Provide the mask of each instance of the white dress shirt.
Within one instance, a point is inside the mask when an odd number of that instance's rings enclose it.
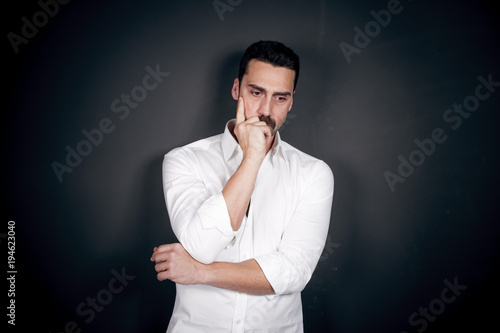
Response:
[[[187,333],[192,332],[303,332],[302,306],[300,293],[309,281],[324,247],[328,230],[333,196],[333,174],[327,164],[302,152],[283,141],[277,133],[273,146],[262,162],[251,198],[249,210],[238,231],[233,231],[222,191],[226,183],[235,172],[242,160],[242,150],[226,126],[224,133],[195,142],[186,146],[174,149],[165,155],[163,166],[163,182],[165,198],[172,228],[178,240],[194,259],[207,264],[215,261],[240,262],[254,257],[274,290],[275,295],[259,296],[203,285],[176,285],[176,296],[174,308],[167,332]]]

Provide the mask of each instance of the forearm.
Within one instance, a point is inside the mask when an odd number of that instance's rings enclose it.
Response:
[[[259,265],[253,258],[252,259],[238,263],[220,262],[216,262],[206,265],[201,264],[198,268],[198,275],[199,283],[213,286],[218,288],[232,290],[249,294],[258,295],[269,295],[275,293],[272,287],[268,281]]]
[[[261,163],[262,161],[258,159],[245,158],[236,171],[226,184],[222,192],[224,199],[225,199],[228,212],[230,218],[231,226],[234,231],[238,230],[250,204],[250,200]]]
[[[261,164],[272,144],[274,138],[269,127],[264,121],[260,121],[259,117],[255,116],[247,119],[245,113],[245,104],[241,95],[238,100],[236,119],[234,127],[234,134],[243,153],[243,158],[241,163],[236,171],[226,184],[222,192],[228,208],[228,212],[233,230],[238,230],[245,215],[249,207],[250,201]]]

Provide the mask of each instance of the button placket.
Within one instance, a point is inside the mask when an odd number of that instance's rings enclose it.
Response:
[[[244,332],[245,320],[247,305],[247,294],[243,293],[237,293],[236,297],[234,317],[233,318],[233,326],[232,331],[233,333],[237,333]]]

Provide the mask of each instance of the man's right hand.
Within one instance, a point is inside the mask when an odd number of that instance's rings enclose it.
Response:
[[[236,121],[234,131],[240,146],[243,152],[243,158],[255,159],[257,161],[262,162],[270,147],[273,138],[271,130],[269,126],[264,121],[260,121],[258,116],[256,116],[246,119],[245,112],[245,106],[243,97],[239,97],[237,105]]]
[[[272,142],[271,129],[264,121],[260,121],[257,116],[246,119],[244,101],[241,96],[238,101],[236,120],[234,131],[243,152],[243,158],[241,163],[233,175],[228,181],[222,191],[227,206],[232,228],[234,231],[238,230],[245,215],[249,207],[251,197],[260,167]]]

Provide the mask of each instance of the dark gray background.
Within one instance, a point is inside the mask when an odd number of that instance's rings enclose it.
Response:
[[[450,332],[462,329],[479,332],[495,322],[498,311],[499,248],[498,201],[495,190],[499,182],[499,87],[455,130],[441,118],[447,109],[473,95],[480,75],[500,82],[498,12],[487,1],[401,1],[402,10],[348,63],[339,46],[342,41],[354,45],[354,27],[364,28],[373,18],[369,12],[387,9],[387,1],[236,1],[220,20],[211,0],[203,1],[70,1],[15,53],[7,37],[8,32],[21,33],[23,15],[30,20],[42,8],[34,1],[3,7],[4,35],[5,107],[2,113],[3,223],[2,231],[3,272],[7,272],[7,220],[16,221],[16,327],[44,332],[61,332],[71,320],[84,332],[164,332],[173,307],[175,288],[171,282],[158,282],[149,259],[154,246],[176,241],[170,227],[161,188],[161,162],[164,154],[175,147],[221,132],[226,121],[234,115],[236,105],[229,93],[240,56],[249,44],[260,39],[281,40],[301,56],[302,68],[293,107],[281,137],[298,148],[327,162],[335,173],[335,194],[327,247],[303,296],[305,332]],[[394,193],[387,184],[383,172],[397,172],[399,154],[406,158],[417,148],[413,140],[429,138],[434,128],[443,128],[448,138],[402,183],[396,184]],[[84,137],[81,131],[95,129],[103,118],[109,118],[115,127],[71,173],[65,173],[60,183],[50,164],[55,161],[64,163],[67,145],[75,148]],[[156,67],[171,74],[122,120],[109,108],[113,101],[142,83],[146,66]],[[88,323],[76,311],[77,306],[107,287],[114,270],[136,277]],[[452,302],[439,310],[439,300],[446,281],[454,282],[468,287]],[[440,314],[425,326],[408,322],[412,313],[431,304]]]

